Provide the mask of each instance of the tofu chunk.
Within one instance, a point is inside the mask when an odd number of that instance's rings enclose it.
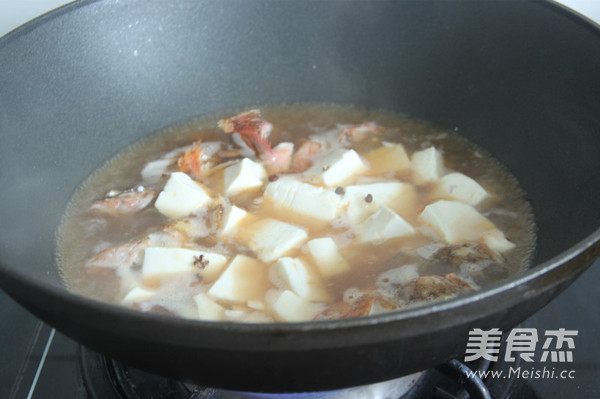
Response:
[[[171,274],[195,272],[202,276],[204,282],[210,282],[217,278],[223,269],[227,262],[227,257],[221,254],[203,251],[181,248],[159,247],[147,247],[144,252],[144,259],[142,269],[142,277],[144,280]],[[195,260],[199,260],[203,260],[202,264],[194,265]]]
[[[491,249],[500,252],[511,250],[515,245],[506,239],[503,233],[490,221],[471,206],[460,202],[444,200],[440,200],[431,204],[427,205],[418,218],[421,225],[426,233],[435,237],[443,239],[446,243],[451,244],[470,241],[483,242]]]
[[[311,302],[300,297],[290,290],[286,290],[282,291],[268,292],[267,299],[274,314],[279,320],[287,322],[298,322],[311,320],[324,309],[324,306],[320,304]]]
[[[244,316],[234,321],[238,321],[248,323],[271,323],[275,322],[274,318],[268,313],[260,311],[249,311]]]
[[[163,190],[159,195],[155,203],[157,210],[166,216],[175,219],[190,215],[200,208],[209,204],[212,200],[207,188],[191,179],[188,175],[182,172],[173,172]]]
[[[450,173],[440,178],[436,186],[434,197],[440,199],[445,199],[454,200],[466,203],[470,205],[475,206],[488,196],[488,194],[484,188],[471,178],[461,173],[456,172]]]
[[[144,181],[152,183],[155,183],[161,180],[162,176],[168,173],[168,169],[176,161],[172,159],[158,159],[160,160],[151,161],[145,165],[141,172],[141,176]]]
[[[410,168],[411,164],[410,160],[402,144],[395,143],[383,142],[382,146],[371,151],[364,155],[369,164],[369,175],[383,175],[392,172],[402,171]]]
[[[247,305],[248,308],[260,311],[264,311],[265,309],[265,303],[261,301],[248,301],[246,305]]]
[[[243,255],[237,255],[221,275],[214,283],[207,293],[210,297],[217,301],[224,301],[230,303],[246,304],[249,301],[261,301],[268,285],[267,270],[264,264],[256,259]]]
[[[199,320],[205,320],[220,321],[224,320],[224,316],[226,309],[214,301],[205,293],[201,293],[193,297],[197,307],[198,315]]]
[[[361,229],[358,234],[358,242],[363,243],[377,243],[386,241],[390,239],[406,237],[416,234],[416,230],[400,216],[387,207],[383,206],[360,225]]]
[[[249,248],[255,252],[260,259],[266,262],[271,262],[289,254],[294,249],[298,248],[307,238],[307,232],[303,229],[290,224],[279,221],[275,219],[268,218],[257,221],[246,227],[238,233],[238,236]]]
[[[226,168],[224,172],[224,185],[225,193],[229,195],[234,195],[244,191],[261,187],[265,182],[267,178],[266,171],[262,165],[247,158],[244,158],[239,162]]]
[[[442,155],[434,146],[427,149],[413,153],[411,160],[411,166],[413,170],[413,179],[416,184],[423,185],[437,181],[444,173],[445,169]]]
[[[329,299],[321,280],[317,272],[311,269],[298,258],[285,257],[278,260],[274,266],[279,276],[286,286],[300,297],[313,302],[326,301]]]
[[[307,244],[307,249],[322,276],[328,278],[345,272],[350,270],[350,266],[339,252],[338,248],[333,239],[328,237],[310,240]]]
[[[234,205],[224,207],[226,208],[223,211],[220,227],[220,235],[225,235],[230,236],[235,235],[238,227],[241,222],[248,214],[245,210]]]
[[[139,287],[135,287],[129,291],[122,300],[121,303],[125,305],[129,305],[141,302],[148,299],[152,297],[156,294],[155,291],[147,290],[143,288]]]
[[[375,212],[383,205],[388,207],[401,215],[413,215],[416,204],[416,194],[414,188],[411,184],[400,182],[383,182],[377,183],[347,186],[344,197],[348,204],[347,211],[347,215],[350,221],[354,223],[361,223],[369,216]],[[367,196],[370,196],[369,201],[367,201]]]
[[[357,152],[353,150],[337,149],[321,157],[312,167],[308,169],[307,173],[318,178],[323,184],[329,187],[336,186],[352,177],[361,173],[367,169]]]
[[[268,184],[265,189],[264,198],[285,209],[296,214],[309,217],[328,222],[335,218],[342,203],[341,197],[335,193],[333,189],[326,189],[318,187],[289,178],[281,178],[276,181]]]
[[[229,309],[224,311],[226,319],[231,320],[241,321],[248,316],[249,312],[250,311],[239,309]]]

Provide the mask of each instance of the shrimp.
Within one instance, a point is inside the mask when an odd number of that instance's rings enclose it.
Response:
[[[105,249],[93,256],[85,262],[85,266],[89,268],[112,269],[117,269],[123,267],[127,268],[141,263],[143,259],[143,253],[148,244],[149,239],[141,239],[128,242],[127,243]]]
[[[401,292],[408,300],[415,301],[422,301],[448,299],[460,294],[467,293],[474,290],[471,285],[453,273],[444,276],[434,275],[422,276],[412,280],[401,288]]]
[[[292,169],[296,172],[302,172],[308,169],[312,165],[314,161],[315,155],[319,154],[322,150],[322,144],[318,142],[313,140],[309,140],[302,144],[296,152],[293,157],[292,164]]]
[[[358,124],[343,128],[340,133],[338,139],[341,143],[346,144],[350,144],[358,142],[363,140],[369,137],[383,133],[386,129],[384,127],[380,126],[373,122],[367,122]]]
[[[236,158],[240,156],[242,152],[238,149],[232,148],[225,144],[220,142],[205,142],[199,140],[194,143],[178,158],[177,162],[178,170],[189,175],[191,177],[196,180],[209,176],[219,168],[228,166],[227,162],[223,162],[225,159]]]
[[[203,168],[204,164],[202,158],[202,153],[201,140],[196,141],[177,161],[178,170],[185,173],[189,175],[194,179],[200,178],[206,168]]]
[[[417,277],[398,287],[393,297],[385,296],[373,289],[366,290],[357,298],[351,302],[339,301],[329,305],[325,310],[315,316],[314,320],[333,319],[366,316],[392,310],[400,309],[412,302],[447,299],[457,295],[473,291],[474,287],[453,273],[444,276],[434,275]]]
[[[115,216],[132,214],[145,208],[150,204],[156,195],[156,191],[142,186],[139,186],[134,188],[122,191],[118,190],[111,190],[104,199],[96,201],[90,206],[89,210],[93,212],[111,216]]]
[[[502,258],[500,254],[492,250],[484,244],[471,242],[464,242],[440,248],[433,255],[434,259],[438,259],[449,265],[455,266],[459,266],[466,263],[484,262],[490,264],[502,264]]]
[[[273,127],[271,123],[263,120],[260,115],[260,111],[256,109],[241,113],[230,118],[224,119],[218,122],[218,126],[227,134],[238,133],[246,145],[252,149],[256,155],[264,164],[270,174],[285,172],[290,168],[293,150],[293,143],[281,143],[273,149],[268,139]]]
[[[86,267],[97,269],[122,269],[140,265],[143,261],[143,257],[145,249],[151,246],[172,247],[184,247],[192,245],[192,239],[205,234],[203,227],[198,225],[199,221],[192,218],[186,218],[178,220],[163,227],[160,231],[152,233],[142,238],[133,240],[114,247],[107,248],[94,255],[85,262]]]
[[[275,174],[285,172],[289,170],[291,166],[294,144],[287,142],[283,142],[274,147],[269,160],[263,160],[268,173],[271,174]]]
[[[246,144],[258,155],[271,152],[271,145],[267,139],[273,127],[272,124],[263,120],[260,115],[260,110],[254,109],[219,121],[218,126],[227,134],[238,133]]]
[[[361,296],[352,302],[339,301],[329,305],[326,309],[315,316],[314,320],[338,319],[343,318],[366,316],[380,312],[382,308],[389,310],[394,310],[400,308],[402,304],[391,300],[372,290],[368,290]]]

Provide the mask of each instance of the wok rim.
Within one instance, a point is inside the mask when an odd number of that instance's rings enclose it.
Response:
[[[569,262],[587,252],[597,250],[588,266],[600,255],[600,226],[586,237],[557,255],[514,276],[483,289],[451,299],[372,316],[342,319],[294,322],[252,323],[204,321],[144,312],[93,299],[71,292],[67,288],[44,283],[41,278],[19,271],[19,268],[0,262],[0,282],[4,285],[3,280],[12,280],[20,282],[28,289],[36,290],[61,302],[77,303],[91,311],[126,318],[135,323],[150,324],[167,324],[176,329],[211,331],[226,331],[237,334],[277,334],[298,333],[307,334],[334,330],[362,328],[374,325],[402,322],[451,311],[472,303],[495,297],[510,289],[527,284],[545,274],[562,267],[569,267]],[[0,51],[10,42],[53,19],[82,7],[101,2],[103,0],[76,0],[49,11],[14,29],[0,37]],[[592,30],[600,37],[600,24],[561,3],[551,0],[536,0],[540,6],[552,8]],[[172,343],[168,336],[155,336],[156,340],[167,343]],[[341,342],[340,346],[347,346],[351,344]],[[554,281],[555,285],[567,278]],[[18,296],[8,293],[13,299]],[[269,349],[261,347],[255,350]],[[568,277],[575,274],[568,272]],[[548,283],[545,288],[552,286]],[[11,290],[3,289],[7,293]]]

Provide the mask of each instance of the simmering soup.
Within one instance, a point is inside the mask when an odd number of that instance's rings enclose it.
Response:
[[[58,261],[69,289],[85,296],[150,312],[157,312],[203,320],[248,322],[301,321],[372,315],[469,293],[515,274],[528,267],[534,244],[534,226],[531,210],[515,179],[485,151],[453,133],[441,131],[424,122],[391,113],[330,105],[296,105],[271,107],[199,119],[151,137],[123,151],[93,173],[71,199],[58,234]]]

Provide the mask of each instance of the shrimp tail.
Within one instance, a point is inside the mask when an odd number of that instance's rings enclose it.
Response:
[[[139,186],[134,188],[122,191],[120,190],[111,190],[104,199],[96,201],[89,207],[89,211],[106,216],[116,216],[133,214],[146,208],[153,200],[156,195],[156,191],[142,186]]]
[[[293,143],[281,143],[274,148],[269,141],[269,136],[273,127],[271,123],[262,119],[259,110],[256,109],[241,113],[230,118],[224,119],[218,122],[218,126],[227,134],[238,133],[246,145],[253,150],[256,155],[263,163],[266,167],[269,173],[278,173],[287,171],[291,165],[291,159],[293,151]]]
[[[202,153],[201,140],[199,140],[193,144],[191,148],[186,151],[177,161],[178,170],[187,174],[196,179],[200,178],[203,172],[203,166]]]
[[[302,172],[308,169],[313,163],[314,158],[320,153],[322,152],[323,146],[318,141],[309,140],[302,144],[293,157],[292,166],[295,172]]]
[[[263,120],[260,115],[260,111],[255,109],[219,121],[218,126],[227,134],[238,133],[244,142],[254,151],[257,156],[262,157],[267,156],[273,151],[270,143],[268,137],[272,129],[272,124]]]

